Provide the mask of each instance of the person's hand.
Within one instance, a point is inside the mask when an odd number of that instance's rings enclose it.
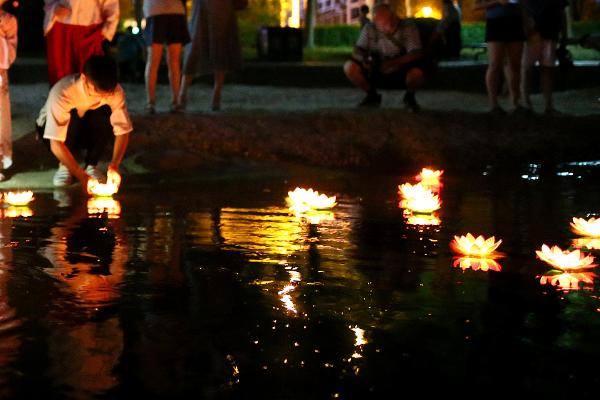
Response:
[[[382,63],[380,69],[382,74],[389,74],[395,72],[398,68],[395,62],[395,60],[390,60]]]
[[[55,14],[58,19],[62,19],[68,17],[71,13],[71,12],[70,8],[69,8],[64,5],[60,4],[61,5],[57,5],[55,9]]]
[[[94,178],[88,176],[88,177],[84,179],[86,180],[81,182],[86,191],[88,195],[92,195],[93,193],[93,188],[100,183],[99,182],[99,181]]]

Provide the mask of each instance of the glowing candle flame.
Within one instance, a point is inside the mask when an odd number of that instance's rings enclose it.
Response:
[[[540,283],[543,285],[549,284],[553,286],[556,286],[563,290],[577,290],[587,286],[593,285],[593,281],[596,276],[593,272],[565,273],[554,275],[545,275],[540,277]]]
[[[336,196],[328,197],[328,196],[312,189],[307,189],[297,188],[293,191],[288,192],[288,203],[290,203],[290,209],[296,212],[302,213],[311,210],[317,210],[332,209],[336,204]]]
[[[8,192],[4,194],[4,198],[5,202],[11,205],[16,206],[23,206],[28,204],[34,199],[32,191],[23,191],[21,192]]]
[[[365,331],[357,326],[353,327],[355,328],[351,328],[355,335],[355,342],[354,346],[357,347],[367,344],[368,342],[365,337]]]
[[[543,261],[554,267],[567,272],[571,271],[575,271],[583,269],[592,268],[596,266],[593,262],[595,257],[582,253],[578,250],[570,251],[566,250],[564,251],[557,246],[550,247],[544,244],[541,249],[541,251],[536,251],[537,256]]]
[[[107,182],[103,184],[99,182],[95,179],[88,179],[88,193],[92,194],[98,197],[110,197],[117,193],[119,189],[121,182],[121,176],[115,171],[109,168],[107,175]]]
[[[573,218],[571,224],[571,228],[573,232],[581,236],[596,237],[600,237],[600,218],[591,218],[588,220],[581,218]]]
[[[423,168],[421,172],[415,177],[417,181],[421,183],[425,187],[430,189],[434,191],[439,191],[441,184],[440,178],[444,171],[442,170],[434,170],[426,168]]]
[[[503,241],[501,240],[496,241],[494,236],[487,239],[481,235],[476,238],[471,234],[469,233],[465,236],[454,236],[454,238],[450,245],[455,252],[466,256],[477,257],[485,257],[490,258]]]
[[[399,186],[399,191],[403,199],[400,204],[400,208],[405,208],[417,213],[422,213],[429,214],[437,210],[441,207],[441,202],[438,195],[433,194],[432,190],[425,188],[421,183],[414,185],[408,183]]]
[[[502,270],[501,266],[498,262],[493,259],[489,258],[469,257],[457,257],[452,265],[456,268],[460,268],[464,270],[469,269],[476,271],[480,270],[485,272],[490,271],[500,272]]]

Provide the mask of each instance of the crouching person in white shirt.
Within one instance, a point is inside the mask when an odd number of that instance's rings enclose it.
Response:
[[[53,178],[54,185],[58,187],[67,186],[73,183],[73,177],[77,179],[87,191],[89,178],[104,181],[105,177],[97,166],[106,147],[114,138],[112,157],[107,170],[117,172],[127,148],[129,135],[133,128],[127,110],[124,91],[117,81],[117,66],[114,60],[107,56],[91,56],[85,64],[83,73],[66,76],[60,80],[53,86],[37,120],[38,132],[43,138],[59,162],[59,167]],[[77,159],[83,155],[83,168]]]

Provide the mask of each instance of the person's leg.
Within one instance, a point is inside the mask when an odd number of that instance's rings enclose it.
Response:
[[[556,48],[557,44],[555,40],[543,39],[541,43],[540,72],[540,77],[541,87],[545,103],[545,112],[550,113],[554,111],[553,100],[554,77],[556,66]]]
[[[503,68],[503,62],[505,47],[504,43],[500,42],[488,42],[488,47],[487,51],[488,55],[488,67],[486,73],[486,84],[488,95],[489,103],[492,110],[499,108],[498,101],[499,80],[501,72]]]
[[[532,109],[531,92],[533,73],[535,62],[540,60],[540,43],[538,35],[533,33],[525,44],[523,50],[521,74],[522,79],[521,84],[522,96],[528,108]]]
[[[73,73],[72,68],[73,61],[72,42],[71,32],[72,26],[56,22],[47,34],[46,40],[48,71],[48,77],[50,88],[59,80],[65,76]]]
[[[510,42],[506,44],[509,76],[507,76],[508,85],[511,97],[513,107],[517,109],[520,105],[520,91],[521,69],[521,63],[523,48],[523,42]]]
[[[70,119],[66,137],[65,144],[76,160],[82,147],[81,140],[85,129],[82,125],[81,119],[78,115],[76,109],[70,111]],[[66,166],[60,163],[59,164],[58,168],[53,177],[53,182],[54,186],[61,187],[70,185],[73,181],[73,177]],[[45,144],[50,148],[49,140],[44,139]],[[45,127],[39,127],[42,132]]]
[[[344,65],[344,72],[346,76],[354,86],[355,86],[367,93],[372,90],[372,86],[365,75],[363,70],[358,63],[352,60],[348,60]]]
[[[191,85],[193,80],[193,76],[190,74],[184,74],[181,82],[178,103],[179,104],[181,109],[185,109],[187,104],[187,100],[189,88]]]
[[[407,107],[415,113],[421,109],[416,101],[415,94],[417,90],[423,86],[425,82],[425,78],[423,70],[419,68],[410,68],[406,75],[405,81],[406,89],[406,93],[404,97],[404,102]]]
[[[80,140],[78,144],[86,152],[84,161],[86,166],[96,167],[108,144],[114,138],[113,128],[110,122],[110,117],[112,112],[109,106],[105,105],[97,109],[87,111],[82,120],[82,127],[85,133],[80,136]]]
[[[221,104],[221,97],[222,89],[224,84],[225,76],[225,71],[219,70],[214,72],[214,84],[212,102],[211,107],[214,112],[220,110]]]
[[[181,43],[173,43],[168,45],[167,50],[167,58],[169,74],[169,78],[172,95],[171,98],[171,106],[173,111],[177,111],[179,104],[178,96],[180,91],[181,77],[181,53],[182,47]]]
[[[8,169],[12,164],[12,134],[11,111],[8,76],[7,70],[0,70],[0,170]]]
[[[147,59],[145,71],[145,78],[147,98],[147,106],[149,112],[153,113],[156,101],[156,87],[158,71],[162,57],[163,45],[154,43],[147,47]]]

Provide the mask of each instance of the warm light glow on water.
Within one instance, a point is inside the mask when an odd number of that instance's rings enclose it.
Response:
[[[106,214],[110,218],[119,218],[121,213],[121,207],[120,202],[115,200],[111,198],[104,198],[100,197],[98,198],[92,198],[88,199],[87,204],[87,209],[88,213],[92,216],[100,216]]]
[[[32,209],[28,207],[24,206],[20,206],[16,207],[15,206],[11,206],[5,209],[4,209],[3,213],[4,217],[9,218],[17,218],[21,217],[25,218],[32,217],[34,214]]]
[[[468,257],[459,257],[454,260],[453,267],[465,270],[470,269],[476,271],[485,271],[483,272],[491,271],[500,272],[502,269],[501,265],[495,260],[490,258]]]
[[[540,277],[540,283],[544,285],[548,284],[559,288],[563,290],[578,290],[582,289],[591,290],[594,280],[598,276],[591,272],[568,273],[564,273],[551,275],[545,275]]]

